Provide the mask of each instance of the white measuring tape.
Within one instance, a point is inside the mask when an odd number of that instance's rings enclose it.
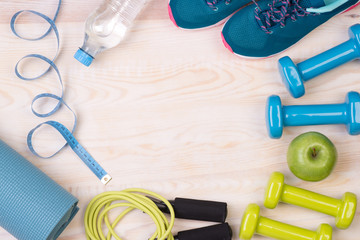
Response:
[[[58,15],[62,1],[60,0],[53,20],[47,16],[39,12],[31,10],[23,10],[15,13],[11,20],[10,24],[12,32],[18,37],[25,40],[34,41],[40,40],[45,37],[53,30],[56,36],[57,42],[57,49],[55,57],[51,60],[43,55],[35,54],[30,54],[25,56],[19,60],[15,67],[15,73],[20,79],[28,81],[37,79],[43,76],[53,68],[57,74],[61,88],[61,96],[49,93],[43,93],[36,96],[34,98],[31,105],[32,112],[37,116],[41,118],[49,117],[59,110],[62,105],[64,105],[74,114],[74,123],[72,131],[68,130],[65,126],[58,122],[54,121],[47,121],[40,124],[30,131],[27,138],[27,143],[30,150],[33,154],[41,158],[47,159],[53,157],[62,150],[65,146],[69,145],[80,158],[101,181],[103,184],[107,184],[111,179],[111,177],[95,160],[78,142],[73,135],[74,130],[76,129],[77,119],[76,115],[72,109],[67,105],[63,99],[64,92],[62,79],[60,72],[54,62],[58,55],[60,42],[58,29],[55,24],[56,19]],[[53,127],[63,136],[67,143],[51,156],[45,157],[38,154],[33,147],[32,140],[32,136],[37,129],[45,124]],[[19,15],[26,12],[34,14],[42,18],[50,24],[50,26],[46,33],[39,37],[31,39],[20,36],[15,29],[15,22]],[[23,60],[28,58],[37,58],[49,64],[48,69],[37,77],[28,78],[21,75],[18,69],[19,63]],[[34,103],[40,98],[49,98],[57,100],[58,102],[54,108],[47,113],[38,113],[34,108]]]

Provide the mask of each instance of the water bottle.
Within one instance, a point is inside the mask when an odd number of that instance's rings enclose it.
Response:
[[[137,16],[144,7],[147,1],[148,0],[104,0],[102,4],[87,18],[85,26],[85,37],[83,45],[75,54],[73,57],[86,66],[90,66],[96,55],[106,50],[116,46],[123,41],[127,32]]]

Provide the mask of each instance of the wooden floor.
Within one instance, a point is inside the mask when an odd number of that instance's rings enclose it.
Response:
[[[149,189],[169,198],[184,197],[225,201],[229,207],[228,221],[234,230],[234,239],[238,239],[239,229],[242,214],[248,203],[262,204],[265,186],[271,173],[275,171],[284,172],[287,183],[338,198],[347,190],[360,195],[360,136],[348,136],[344,126],[325,126],[290,128],[285,130],[283,138],[279,140],[271,140],[267,134],[264,116],[266,98],[274,93],[280,95],[285,104],[339,103],[344,101],[346,93],[351,90],[360,91],[360,61],[354,61],[306,83],[307,95],[299,100],[292,99],[281,82],[277,69],[277,59],[287,54],[298,62],[306,59],[348,39],[347,28],[360,21],[360,7],[336,17],[310,34],[298,44],[279,56],[263,60],[244,60],[233,55],[223,47],[220,36],[221,26],[199,31],[185,31],[174,27],[167,15],[167,0],[153,0],[137,21],[126,41],[121,45],[100,55],[89,69],[84,67],[73,58],[75,51],[82,45],[84,20],[100,1],[64,0],[57,23],[61,37],[61,49],[56,63],[61,72],[65,87],[65,100],[76,111],[79,121],[75,136],[79,141],[114,178],[105,188],[69,147],[50,160],[42,160],[32,155],[26,145],[27,132],[43,120],[32,114],[30,106],[33,97],[38,93],[47,92],[59,93],[58,80],[53,72],[36,81],[26,82],[18,79],[14,72],[14,66],[21,57],[30,53],[38,53],[53,58],[56,48],[56,42],[53,34],[38,42],[29,42],[15,37],[10,30],[10,18],[18,10],[33,9],[53,17],[58,1],[22,0],[2,0],[0,20],[0,138],[10,145],[78,198],[81,210],[59,240],[85,239],[83,217],[88,202],[96,195],[105,191],[137,187]],[[323,132],[336,144],[339,154],[339,161],[332,175],[324,181],[317,183],[302,182],[290,173],[286,163],[287,146],[295,136],[311,130]],[[274,210],[262,209],[262,215],[313,230],[321,223],[328,223],[334,226],[334,218],[297,207],[281,204]],[[148,239],[154,230],[151,220],[139,211],[128,216],[117,230],[124,239],[139,240]],[[64,141],[50,129],[44,128],[35,135],[34,144],[41,154],[53,153]],[[38,18],[28,15],[18,20],[18,30],[28,36],[39,36],[48,26]],[[360,240],[360,217],[358,211],[353,225],[347,230],[334,229],[334,240]],[[176,220],[174,232],[212,224],[198,221]],[[21,69],[28,76],[33,76],[46,67],[36,61],[22,64]],[[63,108],[51,119],[60,121],[71,129],[73,119],[71,113]],[[0,240],[14,240],[5,230],[0,230]],[[37,106],[42,110],[52,107],[51,102]],[[253,240],[267,239],[256,235]]]

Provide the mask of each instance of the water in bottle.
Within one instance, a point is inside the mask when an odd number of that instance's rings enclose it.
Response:
[[[123,41],[127,32],[137,16],[144,7],[147,1],[148,0],[104,0],[102,4],[87,18],[85,26],[85,37],[83,45],[76,53],[74,57],[79,61],[86,66],[89,66],[92,62],[96,55],[103,51],[114,47]]]

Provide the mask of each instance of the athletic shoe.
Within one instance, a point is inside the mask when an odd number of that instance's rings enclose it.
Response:
[[[263,0],[245,8],[233,15],[225,25],[222,32],[223,42],[228,49],[238,55],[251,58],[262,58],[272,56],[285,50],[296,43],[310,32],[336,15],[354,7],[360,3],[359,0]]]
[[[229,16],[252,0],[170,0],[168,8],[170,18],[176,26],[186,29],[194,29],[212,26]]]

